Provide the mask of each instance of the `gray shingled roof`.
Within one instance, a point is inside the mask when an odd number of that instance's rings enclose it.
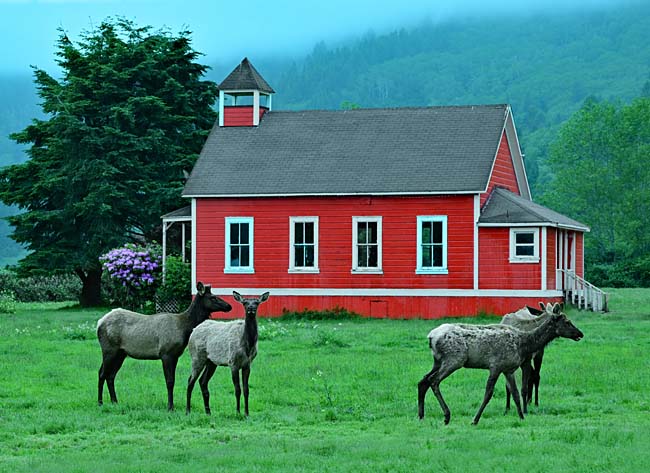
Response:
[[[244,58],[240,64],[218,85],[218,89],[226,91],[231,90],[259,90],[266,93],[275,93],[271,87],[253,66],[247,58]]]
[[[589,231],[589,227],[577,221],[556,212],[543,206],[521,197],[503,188],[495,188],[483,208],[479,220],[479,224],[528,224],[549,223],[553,226],[566,227]]]
[[[325,194],[396,194],[481,192],[485,191],[508,111],[507,105],[345,110],[333,111],[267,112],[257,127],[220,127],[215,123],[183,192],[184,197],[199,196]]]
[[[191,206],[185,206],[185,207],[178,209],[166,214],[161,217],[163,219],[191,219]]]

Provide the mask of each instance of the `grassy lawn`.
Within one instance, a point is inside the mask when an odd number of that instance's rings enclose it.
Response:
[[[425,420],[417,420],[417,382],[433,363],[425,338],[429,330],[443,321],[356,320],[334,321],[260,321],[259,353],[251,372],[251,418],[237,417],[229,370],[219,367],[211,383],[213,416],[204,415],[199,386],[194,391],[192,415],[184,415],[185,386],[189,370],[189,354],[182,356],[177,372],[176,412],[166,412],[166,391],[160,363],[127,359],[115,382],[120,405],[95,405],[100,351],[94,332],[95,322],[105,311],[79,310],[62,304],[22,305],[16,315],[0,314],[0,472],[69,472],[326,471],[496,471],[557,472],[580,471],[647,471],[650,464],[650,399],[650,290],[612,290],[608,315],[569,311],[569,316],[585,335],[583,341],[557,340],[546,351],[538,406],[521,422],[513,410],[504,416],[505,388],[502,380],[477,427],[470,424],[482,399],[487,373],[481,370],[460,370],[440,385],[452,412],[451,424],[444,427],[442,413],[433,395],[427,397]]]

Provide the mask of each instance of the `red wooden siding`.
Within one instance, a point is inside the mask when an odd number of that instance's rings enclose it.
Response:
[[[520,196],[520,193],[513,165],[512,158],[507,137],[504,130],[488,185],[487,192],[481,195],[481,205],[484,204],[491,190],[496,186],[503,187]]]
[[[253,106],[224,106],[224,126],[253,126]],[[263,115],[268,109],[265,107],[259,107],[259,115],[261,120]]]
[[[547,254],[546,263],[547,272],[546,281],[548,290],[556,289],[556,270],[557,264],[556,257],[557,229],[552,227],[547,227]]]
[[[541,263],[509,263],[510,241],[510,229],[502,227],[493,228],[485,227],[479,229],[479,289],[486,289],[541,290]],[[541,247],[539,251],[541,256]]]
[[[473,196],[429,196],[425,197],[327,197],[208,199],[198,199],[196,206],[196,244],[197,278],[216,287],[303,288],[408,288],[472,289],[473,283]],[[448,219],[448,274],[424,275],[416,274],[416,219],[417,215],[446,215]],[[352,262],[352,216],[382,216],[383,274],[351,274]],[[288,273],[289,261],[289,220],[290,216],[319,216],[319,274],[304,274]],[[224,274],[224,244],[225,217],[254,217],[254,274]]]
[[[584,278],[584,234],[580,232],[574,232],[576,255],[575,253],[576,266],[575,270],[577,275]]]
[[[502,315],[512,312],[527,305],[537,307],[539,302],[561,302],[563,298],[517,297],[479,297],[475,296],[459,297],[416,297],[402,296],[398,297],[332,296],[283,296],[275,295],[270,287],[271,296],[268,301],[260,306],[257,314],[262,317],[276,317],[282,315],[283,311],[324,310],[342,307],[349,311],[372,317],[407,318],[438,318],[452,316],[475,316],[479,314]],[[228,319],[244,317],[243,307],[229,296],[223,296],[233,307],[233,311],[226,313],[214,313],[212,317]],[[259,295],[261,288],[258,293],[249,295]]]

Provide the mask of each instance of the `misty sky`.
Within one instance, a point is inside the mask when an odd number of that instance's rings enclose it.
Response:
[[[0,72],[19,72],[31,75],[30,64],[54,72],[54,54],[58,27],[63,27],[73,41],[79,38],[79,33],[97,25],[108,16],[123,16],[133,20],[140,26],[151,25],[157,29],[166,25],[174,34],[186,28],[192,31],[193,47],[206,55],[201,62],[208,64],[227,61],[235,64],[246,55],[255,63],[255,58],[272,56],[295,57],[309,51],[320,40],[335,42],[359,36],[370,30],[379,33],[416,25],[428,20],[443,21],[460,17],[474,17],[545,12],[561,12],[566,10],[604,8],[638,2],[642,0],[315,0],[81,0],[0,0]]]

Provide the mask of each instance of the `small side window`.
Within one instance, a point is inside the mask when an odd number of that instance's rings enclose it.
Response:
[[[517,263],[522,262],[524,263],[539,262],[539,228],[514,228],[510,230],[510,263]]]

